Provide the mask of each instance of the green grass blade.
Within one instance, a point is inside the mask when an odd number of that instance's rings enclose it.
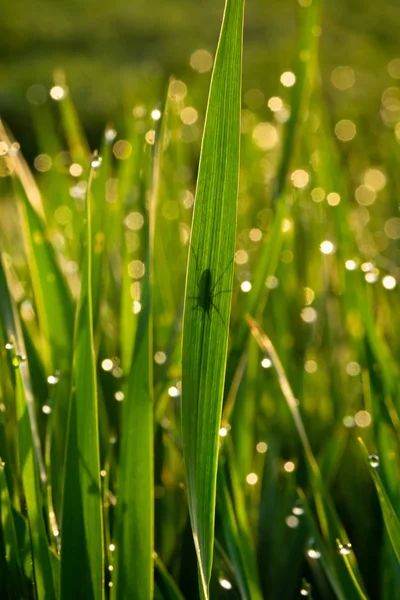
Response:
[[[0,457],[0,515],[2,534],[5,552],[5,558],[7,566],[7,574],[4,572],[4,581],[7,580],[7,586],[10,592],[23,595],[24,591],[23,582],[23,573],[19,553],[17,538],[12,510],[12,506],[4,470],[6,466]]]
[[[225,539],[227,544],[229,557],[234,569],[237,583],[241,593],[241,597],[245,600],[261,600],[262,597],[254,571],[251,564],[251,557],[247,554],[248,546],[242,542],[242,533],[239,521],[235,514],[232,498],[228,488],[228,484],[224,464],[220,463],[218,474],[218,489],[217,502]]]
[[[134,600],[152,600],[154,593],[154,572],[153,558],[154,536],[154,448],[153,429],[154,425],[153,390],[153,261],[155,214],[164,137],[164,128],[157,138],[152,164],[146,161],[146,168],[142,172],[142,188],[144,201],[150,183],[148,217],[144,232],[146,256],[145,269],[141,291],[141,309],[139,315],[132,360],[128,377],[126,398],[124,408],[122,427],[121,455],[116,522],[115,582],[112,591],[112,598],[125,598],[127,594]],[[135,317],[131,312],[131,319]]]
[[[98,322],[101,302],[105,296],[108,282],[107,272],[105,266],[106,251],[111,221],[111,214],[110,207],[112,206],[107,200],[107,182],[111,175],[112,144],[107,139],[107,129],[106,129],[100,150],[101,167],[97,171],[97,176],[94,180],[92,186],[92,194],[94,198],[94,207],[92,221],[92,234],[93,246],[92,269],[92,293],[93,315],[93,324],[94,332],[96,333]]]
[[[7,341],[12,344],[15,343],[19,353],[23,356],[26,355],[24,339],[22,333],[21,324],[18,318],[14,302],[11,295],[7,279],[7,274],[3,262],[3,255],[0,259],[0,312]],[[45,483],[47,478],[39,436],[38,427],[33,399],[31,381],[28,368],[24,365],[20,370],[24,388],[24,392],[28,410],[30,422],[30,429],[41,481]]]
[[[40,490],[40,483],[39,472],[36,461],[27,402],[21,370],[27,369],[26,361],[21,362],[15,353],[12,361],[16,368],[16,401],[18,424],[18,436],[20,465],[24,492],[26,499],[33,558],[34,575],[37,594],[39,600],[46,599],[50,600],[56,597],[51,565],[50,553],[43,516],[43,501]]]
[[[336,547],[338,539],[342,545],[349,544],[347,534],[337,514],[330,496],[322,479],[319,467],[311,448],[309,440],[298,405],[280,360],[270,339],[261,329],[255,320],[247,315],[247,321],[257,342],[262,349],[267,352],[276,371],[279,384],[292,416],[298,436],[300,440],[306,462],[309,480],[313,494],[323,538],[330,547]],[[364,592],[364,587],[353,551],[347,555],[343,554],[345,560],[337,565],[338,572],[348,597],[365,600],[366,596]],[[344,561],[346,569],[342,569]]]
[[[310,532],[313,537],[314,543],[313,551],[319,553],[322,566],[325,572],[326,576],[332,587],[338,600],[346,600],[347,597],[345,592],[342,587],[341,581],[337,573],[334,561],[332,558],[332,549],[327,548],[322,537],[318,526],[306,497],[303,491],[299,489],[298,494],[310,528]]]
[[[163,594],[163,598],[166,600],[184,600],[182,594],[161,560],[157,555],[155,558],[155,565],[156,573],[159,579],[159,583],[158,585]]]
[[[379,457],[370,456],[367,449],[362,439],[358,438],[363,453],[368,463],[370,473],[375,486],[385,525],[387,532],[398,561],[400,562],[400,524],[399,519],[395,511],[377,470],[379,463]]]
[[[203,596],[207,597],[212,564],[218,447],[218,431],[220,422],[227,347],[233,268],[236,220],[236,205],[238,189],[240,115],[242,36],[244,0],[227,0],[211,84],[200,162],[187,275],[182,350],[182,424],[183,446],[191,522],[198,560]]]
[[[63,92],[59,101],[60,111],[63,127],[67,140],[69,149],[74,163],[81,164],[86,172],[89,163],[90,151],[78,116],[65,81],[65,74],[60,70],[54,73],[54,83],[62,88]]]
[[[62,516],[61,587],[61,598],[66,600],[75,596],[95,600],[103,599],[104,591],[103,554],[103,532],[101,498],[96,368],[93,337],[92,319],[91,270],[92,259],[90,189],[93,172],[92,170],[89,179],[86,203],[86,225],[85,229],[81,291],[76,320],[72,395],[70,409]]]

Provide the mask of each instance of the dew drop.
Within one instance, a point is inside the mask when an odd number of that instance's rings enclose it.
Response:
[[[0,458],[0,470],[1,472],[4,471],[5,466],[5,462],[3,462]]]
[[[9,351],[13,349],[14,346],[13,345],[11,342],[9,342],[5,344],[5,349]]]
[[[369,465],[374,468],[377,468],[379,465],[379,457],[376,455],[370,455],[368,458]]]
[[[232,585],[230,581],[224,578],[220,578],[219,581],[220,586],[228,590],[232,589]]]
[[[47,378],[47,382],[51,385],[56,385],[59,381],[59,377],[56,375],[51,375]]]
[[[16,368],[17,368],[26,361],[26,356],[22,354],[17,354],[13,357],[12,362],[13,366]]]
[[[102,162],[102,158],[100,156],[96,156],[92,159],[91,163],[91,167],[97,169],[95,168],[99,168]]]
[[[339,553],[342,555],[349,555],[352,549],[352,547],[351,543],[341,544],[340,542],[338,546],[339,550]]]
[[[308,597],[311,590],[311,587],[309,583],[304,579],[302,581],[302,586],[300,590],[300,595],[304,597]]]
[[[113,142],[117,135],[117,131],[116,130],[112,128],[108,128],[105,132],[105,137],[106,141],[110,143]]]
[[[293,514],[297,516],[299,516],[303,514],[304,513],[304,509],[300,500],[297,500],[294,504],[292,511]]]
[[[51,414],[52,410],[50,406],[48,404],[44,404],[42,407],[42,412],[47,415]]]
[[[168,394],[169,396],[174,398],[175,397],[179,397],[180,395],[180,390],[175,386],[171,386],[168,390]]]

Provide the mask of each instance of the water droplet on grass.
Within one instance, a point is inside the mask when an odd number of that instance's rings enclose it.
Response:
[[[117,131],[115,129],[111,128],[110,128],[105,131],[105,138],[107,142],[113,142],[117,135]]]
[[[309,548],[307,552],[307,555],[309,558],[317,560],[318,559],[321,557],[321,553],[317,550],[313,548]]]
[[[26,356],[22,354],[17,354],[13,357],[12,362],[12,363],[15,368],[19,368],[21,364],[23,364],[26,360]]]
[[[102,158],[99,156],[94,156],[94,157],[91,162],[91,167],[96,169],[100,167],[102,162]]]
[[[220,586],[228,590],[232,589],[232,585],[231,582],[226,579],[222,578],[220,578],[219,581]]]
[[[293,514],[297,516],[299,516],[303,514],[304,513],[304,509],[300,500],[297,500],[294,504],[292,511]]]
[[[374,468],[377,468],[379,465],[379,457],[376,455],[370,455],[368,458],[369,465]]]
[[[340,542],[338,546],[339,549],[339,553],[342,555],[349,555],[352,550],[352,546],[351,543],[341,544]]]

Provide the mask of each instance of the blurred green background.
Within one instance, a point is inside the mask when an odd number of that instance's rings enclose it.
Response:
[[[20,0],[2,3],[0,31],[0,114],[22,144],[25,155],[33,158],[35,147],[27,91],[35,83],[51,88],[54,69],[61,68],[65,71],[70,91],[77,106],[91,144],[97,145],[105,122],[112,120],[118,125],[125,111],[138,102],[158,101],[163,95],[170,74],[183,80],[190,86],[192,82],[197,94],[204,93],[198,100],[204,108],[209,80],[209,72],[203,75],[190,68],[190,55],[200,47],[214,53],[224,4],[222,0],[119,0],[109,3],[92,0],[64,1],[36,0],[30,3]],[[323,8],[320,60],[323,89],[334,117],[357,119],[374,141],[371,153],[376,147],[376,137],[384,125],[380,112],[382,91],[394,82],[388,71],[388,63],[399,55],[398,32],[400,21],[400,5],[398,0],[337,2],[327,0]],[[299,6],[297,0],[248,0],[246,7],[243,92],[255,87],[262,91],[266,99],[279,93],[279,75],[292,66],[299,21]],[[350,66],[354,71],[354,84],[343,90],[334,86],[331,80],[332,70],[341,65]]]

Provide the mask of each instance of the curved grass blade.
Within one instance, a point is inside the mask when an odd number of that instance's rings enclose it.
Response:
[[[182,595],[180,591],[175,582],[167,570],[165,566],[159,557],[155,555],[155,566],[156,572],[159,577],[159,589],[162,590],[163,598],[166,600],[184,600]]]
[[[281,362],[270,339],[261,329],[257,322],[248,315],[247,321],[256,340],[262,350],[268,354],[276,371],[280,387],[291,413],[304,454],[311,488],[316,506],[318,517],[324,540],[331,549],[336,546],[338,539],[342,545],[349,545],[349,541],[345,530],[337,514],[331,498],[322,479],[319,467],[311,448],[298,405]],[[343,561],[338,563],[336,567],[342,582],[342,586],[346,591],[346,598],[365,599],[364,587],[354,553],[350,552],[348,557],[346,553],[345,570],[343,566]]]
[[[212,565],[218,449],[218,431],[220,423],[228,337],[236,223],[236,207],[238,188],[242,39],[244,0],[227,0],[213,73],[201,153],[188,265],[185,300],[182,351],[182,432],[190,517],[199,566],[202,595],[207,598]]]
[[[389,497],[384,487],[377,469],[379,462],[378,457],[370,457],[367,449],[362,439],[358,438],[363,453],[368,463],[369,469],[378,497],[386,529],[394,551],[398,561],[400,564],[400,524],[399,519],[393,507]]]
[[[20,465],[24,492],[26,499],[30,537],[32,547],[34,574],[37,595],[39,600],[46,599],[50,600],[56,597],[52,571],[50,553],[43,516],[43,501],[40,491],[40,482],[38,466],[36,462],[27,401],[26,399],[21,369],[26,367],[26,363],[14,350],[13,363],[15,367],[16,389],[16,402],[18,425],[18,441]]]
[[[61,500],[61,491],[65,450],[65,423],[68,417],[68,400],[69,394],[72,347],[71,332],[73,328],[73,305],[71,295],[57,260],[56,254],[48,237],[47,226],[44,216],[41,194],[25,161],[20,153],[6,157],[16,176],[13,183],[19,203],[20,221],[23,238],[25,244],[31,282],[40,329],[41,356],[48,376],[52,376],[56,371],[60,373],[59,383],[54,390],[53,402],[54,406],[51,425],[51,455],[57,458],[58,467],[50,469],[54,502],[58,513]],[[10,138],[2,126],[0,126],[0,136],[9,145]],[[25,381],[25,389],[29,403],[29,392]],[[19,339],[18,345],[22,351]]]
[[[19,354],[25,357],[25,345],[20,322],[18,318],[16,309],[11,295],[3,262],[3,257],[0,255],[0,313],[4,329],[8,342],[15,344]],[[31,382],[28,368],[26,363],[23,363],[19,369],[23,383],[25,400],[27,405],[30,423],[30,430],[40,476],[40,481],[44,484],[47,480],[47,476],[44,463],[34,405]]]
[[[89,600],[99,600],[103,598],[104,592],[103,557],[103,530],[101,501],[96,367],[93,336],[91,274],[92,258],[90,190],[93,173],[92,169],[89,178],[86,206],[86,224],[85,228],[81,292],[77,312],[75,335],[75,347],[73,369],[73,384],[69,420],[62,516],[61,585],[61,598],[85,597]]]

